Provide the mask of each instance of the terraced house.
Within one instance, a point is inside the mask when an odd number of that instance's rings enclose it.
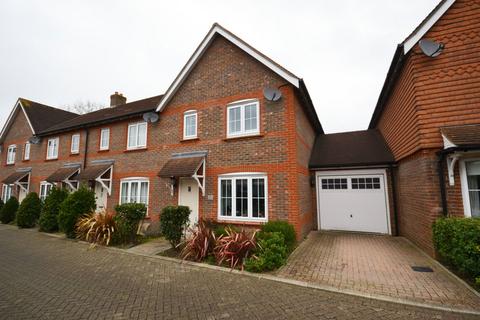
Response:
[[[157,221],[162,208],[170,203],[190,206],[192,223],[203,217],[220,222],[256,226],[269,220],[287,220],[295,226],[299,238],[313,229],[344,230],[406,236],[429,254],[433,254],[431,223],[437,218],[448,214],[467,217],[480,215],[480,4],[478,0],[442,0],[423,22],[397,47],[368,130],[325,135],[303,80],[270,59],[216,23],[164,94],[130,103],[119,93],[112,94],[111,107],[83,115],[77,115],[23,99],[18,100],[0,136],[2,163],[0,175],[4,200],[13,195],[22,199],[28,191],[36,191],[44,198],[54,183],[74,190],[83,181],[96,190],[98,208],[112,209],[117,203],[140,202],[147,204],[150,222]]]
[[[303,81],[268,58],[219,25],[215,24],[165,94],[130,103],[119,93],[111,95],[111,107],[83,115],[77,115],[22,99],[18,100],[1,134],[2,154],[2,167],[0,178],[3,184],[3,199],[13,195],[22,199],[27,192],[36,191],[43,199],[54,183],[74,190],[81,183],[86,183],[96,191],[98,209],[112,210],[117,203],[142,202],[148,206],[148,217],[153,222],[157,221],[162,208],[169,204],[181,204],[190,206],[192,223],[201,217],[234,224],[257,225],[271,219],[285,219],[295,225],[299,234],[305,234],[314,227],[315,208],[313,204],[308,163],[315,136],[323,132]]]

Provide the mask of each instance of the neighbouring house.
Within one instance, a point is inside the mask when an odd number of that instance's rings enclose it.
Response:
[[[429,254],[434,255],[432,239],[432,224],[436,219],[445,215],[464,217],[480,216],[480,0],[443,0],[409,36],[397,48],[367,131],[318,136],[309,166],[316,171],[319,228],[399,234],[408,238]],[[423,39],[423,50],[419,43]]]
[[[163,207],[173,204],[189,205],[191,212],[190,220],[195,223],[201,217],[225,223],[255,226],[276,219],[287,220],[295,226],[299,236],[304,235],[314,228],[315,211],[308,164],[315,137],[323,131],[303,80],[285,69],[219,25],[215,23],[165,94],[128,103],[125,97],[118,93],[112,94],[110,107],[82,115],[73,114],[19,99],[0,136],[2,147],[2,167],[0,178],[3,184],[3,200],[35,190],[43,200],[53,184],[74,190],[83,182],[95,190],[98,209],[114,210],[115,204],[140,201],[148,206],[148,219],[153,223],[157,221]],[[29,123],[42,123],[41,127],[30,127]]]
[[[0,136],[2,148],[2,198],[36,190],[43,199],[54,183],[75,190],[83,181],[96,191],[98,208],[112,210],[117,203],[140,202],[147,204],[150,222],[156,222],[163,207],[170,204],[188,205],[191,209],[191,222],[206,218],[225,223],[256,226],[270,220],[286,220],[293,224],[300,238],[313,229],[353,231],[406,236],[429,254],[434,255],[431,226],[435,219],[447,214],[463,217],[480,216],[480,0],[443,0],[397,48],[368,129],[363,131],[324,134],[303,80],[288,71],[216,23],[163,95],[128,103],[118,92],[111,96],[111,107],[83,115],[75,115],[19,98]]]

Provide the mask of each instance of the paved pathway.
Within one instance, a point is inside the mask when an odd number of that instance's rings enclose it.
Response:
[[[401,299],[419,303],[454,308],[480,311],[480,297],[476,295],[449,273],[403,238],[397,237],[332,232],[326,233],[312,232],[306,241],[301,244],[291,256],[286,266],[278,272],[278,276],[355,292]],[[424,266],[432,268],[434,272],[428,273],[412,271],[411,266]]]
[[[0,230],[0,319],[299,319],[475,319],[479,317],[442,312],[338,294],[218,271],[180,264],[153,257],[139,256],[117,250],[102,248],[90,249],[88,245],[45,235],[34,231],[18,230],[1,225]]]

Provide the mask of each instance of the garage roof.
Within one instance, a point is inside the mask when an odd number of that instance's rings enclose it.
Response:
[[[379,130],[374,129],[369,130],[321,135],[317,136],[312,152],[309,167],[314,168],[367,166],[391,164],[395,162],[394,158]]]

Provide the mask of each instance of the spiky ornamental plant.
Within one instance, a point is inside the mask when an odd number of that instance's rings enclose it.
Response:
[[[213,231],[204,220],[200,220],[197,226],[189,229],[189,235],[187,239],[184,243],[184,246],[181,252],[181,257],[185,260],[202,261],[208,257],[208,256],[213,254],[213,250],[215,246],[215,237]]]
[[[227,263],[232,269],[240,267],[243,271],[245,258],[248,258],[256,247],[256,241],[255,239],[256,231],[252,232],[248,232],[244,230],[237,232],[230,229],[226,229],[227,236],[222,235],[216,239],[216,245],[214,251],[215,256],[218,266]]]
[[[108,246],[111,242],[113,235],[115,231],[115,224],[114,215],[105,211],[103,211],[96,213],[91,213],[82,217],[77,221],[76,226],[76,234],[78,239],[84,240],[91,243],[95,245],[104,245]]]

